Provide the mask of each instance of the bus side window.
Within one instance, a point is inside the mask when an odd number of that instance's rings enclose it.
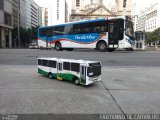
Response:
[[[42,60],[42,66],[43,66],[47,67],[48,65],[48,60]]]
[[[46,29],[44,28],[40,29],[39,32],[40,36],[46,36]]]
[[[41,65],[41,61],[43,60],[39,59],[38,60],[38,65]]]
[[[80,72],[80,64],[78,63],[71,63],[71,71],[78,72]]]
[[[64,26],[60,26],[58,27],[54,27],[53,30],[53,35],[64,35],[65,34],[64,30]]]
[[[71,33],[71,29],[73,28],[73,25],[66,25],[64,29],[64,33],[67,35]]]
[[[52,37],[52,29],[47,29],[46,32],[46,36],[48,37]]]
[[[84,24],[79,24],[75,26],[75,30],[76,34],[83,34],[84,32],[83,28],[84,30]]]
[[[57,62],[55,61],[49,61],[48,66],[48,67],[55,68],[56,68],[56,66]]]
[[[66,70],[70,70],[70,62],[64,62],[63,65],[63,69]]]
[[[113,23],[110,23],[109,26],[109,32],[112,33],[113,33],[113,27],[114,27]]]

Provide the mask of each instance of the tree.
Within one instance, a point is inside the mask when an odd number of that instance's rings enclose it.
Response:
[[[21,45],[19,46],[24,47],[28,47],[28,46],[31,42],[31,35],[32,37],[31,29],[28,28],[28,29],[20,27],[20,41]],[[18,40],[18,28],[14,28],[12,32],[13,32],[13,33],[12,37],[14,46],[17,47],[19,43]]]
[[[30,38],[34,39],[38,39],[38,35],[36,34],[38,34],[38,30],[39,26],[35,27],[32,27],[31,31],[32,31],[31,35],[32,33],[32,37]]]
[[[160,28],[156,29],[154,32],[154,37],[155,35],[154,41],[156,42],[160,40]]]
[[[148,44],[155,43],[158,43],[156,42],[160,40],[160,28],[159,28],[157,29],[152,32],[146,32],[145,37],[146,37],[146,41],[144,41]]]

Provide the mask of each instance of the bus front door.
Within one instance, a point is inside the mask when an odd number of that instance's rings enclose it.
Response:
[[[117,21],[110,21],[109,24],[109,29],[108,33],[109,31],[108,36],[108,48],[117,48],[118,46],[117,32],[115,31],[117,31],[116,22]]]
[[[61,63],[57,63],[57,80],[63,80],[61,73],[62,73],[63,67],[62,69],[63,64]]]
[[[80,71],[81,70],[80,74],[81,82],[82,84],[86,84],[86,66],[81,66],[81,67]]]
[[[51,48],[51,40],[52,36],[51,31],[52,30],[48,29],[46,35],[46,48]]]
[[[62,67],[62,63],[56,63],[58,64],[57,67],[57,73],[61,73],[63,68]]]

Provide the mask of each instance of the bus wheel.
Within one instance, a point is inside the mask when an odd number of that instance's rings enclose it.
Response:
[[[55,49],[58,51],[62,51],[62,47],[60,42],[57,42],[55,45]]]
[[[80,85],[80,83],[79,79],[75,79],[74,82],[75,85]]]
[[[107,49],[107,44],[105,42],[102,42],[98,43],[98,50],[101,52],[105,52]]]
[[[52,73],[49,73],[48,76],[51,80],[53,77]]]
[[[115,51],[115,48],[111,48],[107,49],[108,52],[112,52]]]

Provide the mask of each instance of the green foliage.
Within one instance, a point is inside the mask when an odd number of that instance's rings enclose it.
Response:
[[[160,28],[157,29],[152,32],[147,32],[145,33],[146,41],[147,44],[159,41],[160,39]]]
[[[31,43],[32,39],[37,39],[37,37],[38,27],[34,28],[30,28],[32,29],[28,28],[28,29],[20,27],[19,31],[20,33],[20,43],[21,45],[19,46],[24,47],[29,47],[27,46]],[[16,44],[19,44],[18,39],[18,28],[14,28],[12,31],[13,35],[12,34],[12,38]]]
[[[38,35],[38,30],[39,26],[35,27],[36,28],[32,27],[31,32],[32,30],[32,39],[38,39],[37,33]]]

